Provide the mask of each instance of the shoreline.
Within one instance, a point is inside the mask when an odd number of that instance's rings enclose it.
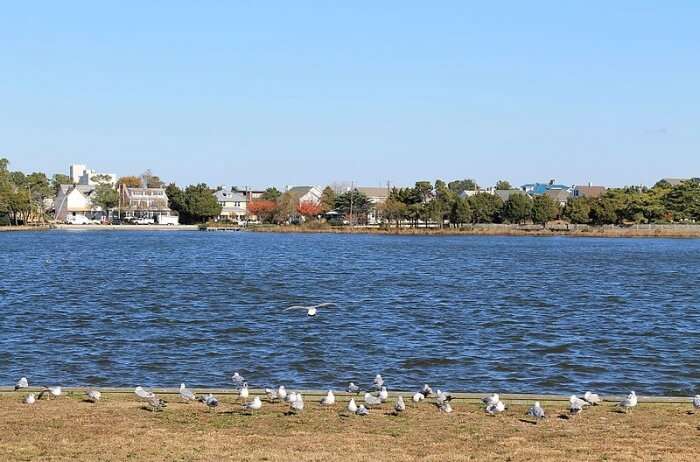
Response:
[[[315,233],[338,234],[355,234],[401,236],[503,236],[526,237],[583,237],[606,238],[671,238],[694,239],[700,238],[700,225],[649,225],[625,227],[613,227],[609,226],[599,227],[572,225],[557,225],[545,227],[529,225],[493,225],[483,226],[475,225],[458,228],[397,228],[388,229],[357,227],[353,228],[339,227],[317,227],[291,226],[249,227],[248,231],[268,233]]]

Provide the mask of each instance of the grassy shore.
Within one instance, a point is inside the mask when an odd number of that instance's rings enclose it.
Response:
[[[304,225],[266,226],[251,226],[249,230],[259,232],[288,233],[326,233],[349,234],[401,235],[412,236],[532,236],[545,237],[560,236],[583,237],[622,238],[648,238],[652,237],[671,238],[700,238],[700,225],[694,226],[669,226],[646,229],[633,227],[590,227],[578,229],[569,229],[565,226],[550,226],[546,228],[531,225],[520,227],[504,225],[500,226],[465,226],[461,228],[399,228],[339,227],[316,225]]]
[[[305,412],[296,416],[285,416],[286,405],[265,403],[262,410],[254,415],[246,415],[233,396],[223,396],[216,412],[208,412],[201,403],[182,403],[173,396],[164,396],[169,402],[165,411],[153,413],[131,395],[106,393],[99,404],[86,403],[78,393],[28,406],[21,403],[23,394],[5,393],[0,395],[0,460],[39,460],[43,461],[76,460],[203,461],[224,460],[257,461],[465,461],[469,460],[550,461],[590,460],[623,461],[633,460],[696,461],[700,452],[700,414],[689,415],[690,404],[642,404],[630,414],[617,413],[611,405],[597,406],[570,420],[557,417],[566,407],[565,403],[543,403],[549,417],[537,425],[525,418],[526,404],[512,404],[504,414],[496,417],[486,416],[478,403],[461,401],[454,404],[454,413],[440,414],[432,404],[424,403],[398,417],[391,415],[391,404],[372,411],[368,417],[349,416],[345,410],[345,398],[333,409],[320,409],[315,399],[307,398]]]

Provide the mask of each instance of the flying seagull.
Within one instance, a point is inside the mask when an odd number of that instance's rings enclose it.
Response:
[[[317,315],[317,309],[319,308],[331,306],[335,306],[335,303],[322,303],[317,305],[307,306],[295,305],[287,308],[283,311],[302,309],[307,311],[307,316],[311,317]]]
[[[101,397],[101,392],[97,390],[92,390],[92,389],[86,391],[87,400],[93,403],[100,401]]]
[[[14,387],[15,392],[16,391],[20,389],[27,388],[28,388],[28,381],[26,377],[21,377],[16,383]]]

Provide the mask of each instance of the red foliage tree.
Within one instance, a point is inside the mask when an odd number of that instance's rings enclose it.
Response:
[[[322,212],[322,206],[313,202],[309,201],[302,201],[297,207],[297,212],[301,215],[307,218],[311,218],[319,216]]]
[[[251,201],[247,204],[247,210],[249,214],[257,216],[261,221],[266,222],[271,221],[277,207],[277,205],[275,201],[259,199]]]

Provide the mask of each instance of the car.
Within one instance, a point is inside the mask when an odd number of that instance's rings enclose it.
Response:
[[[135,224],[140,225],[152,225],[155,223],[154,219],[150,218],[139,218],[134,221]]]
[[[94,224],[94,221],[89,219],[85,216],[83,215],[70,215],[65,218],[65,223],[71,225],[83,225]]]

